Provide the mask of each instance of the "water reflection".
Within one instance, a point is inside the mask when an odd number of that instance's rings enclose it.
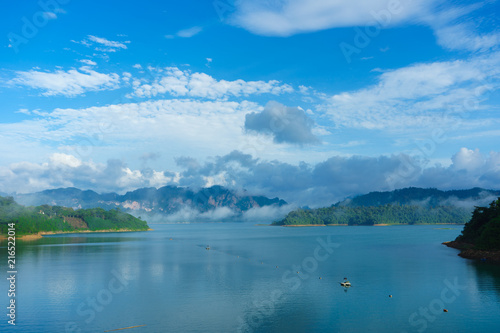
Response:
[[[364,332],[368,330],[389,332],[416,331],[408,322],[408,317],[440,296],[446,279],[479,286],[479,290],[468,288],[450,308],[450,315],[442,315],[429,325],[429,331],[470,331],[481,309],[476,306],[490,306],[482,323],[485,333],[495,313],[491,308],[500,304],[500,273],[497,268],[486,265],[473,266],[440,243],[455,237],[459,230],[436,230],[428,227],[364,228],[269,228],[229,224],[225,225],[201,225],[159,226],[155,232],[122,234],[101,234],[53,236],[20,245],[20,299],[24,313],[20,331],[64,331],[66,324],[74,324],[85,332],[102,331],[115,328],[146,324],[149,332],[210,332],[233,331],[246,326],[253,332],[308,331]],[[327,259],[325,250],[317,251],[319,237],[326,241],[327,237],[340,244]],[[355,287],[344,288],[338,284],[347,275]],[[494,294],[494,301],[477,299],[483,291],[486,296]],[[0,321],[0,332],[5,327]],[[96,301],[98,311],[92,306]]]
[[[488,263],[484,263],[479,261],[474,261],[470,264],[475,268],[476,276],[477,287],[479,291],[487,295],[496,294],[496,301],[500,303],[500,265],[496,265]]]

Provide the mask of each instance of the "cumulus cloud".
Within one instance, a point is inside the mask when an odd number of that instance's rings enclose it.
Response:
[[[157,72],[158,77],[152,82],[146,82],[140,83],[135,86],[132,96],[149,98],[164,94],[169,94],[173,96],[186,96],[213,99],[218,99],[232,96],[236,97],[267,93],[276,95],[293,92],[293,88],[287,84],[283,84],[275,80],[267,81],[245,81],[240,79],[235,81],[217,80],[211,76],[204,73],[193,73],[187,70],[181,70],[176,67],[168,67],[166,68],[151,68],[151,70]]]
[[[301,145],[308,144],[315,144],[320,142],[312,132],[314,121],[301,109],[297,107],[288,107],[277,102],[272,101],[267,103],[263,111],[259,113],[253,112],[246,115],[245,120],[245,130],[272,135],[275,143],[288,143]]]
[[[49,96],[62,95],[68,97],[72,97],[83,94],[88,91],[111,90],[119,88],[120,79],[119,75],[114,73],[108,74],[100,73],[85,66],[78,69],[72,69],[67,71],[59,70],[52,72],[44,72],[35,70],[25,71],[16,71],[16,77],[8,82],[13,85],[24,86],[44,91],[40,94],[44,96]]]
[[[79,61],[89,66],[96,66],[97,64],[97,63],[89,59],[83,59]]]
[[[426,188],[435,187],[443,190],[479,187],[490,189],[500,189],[500,152],[492,152],[484,154],[477,150],[463,148],[452,157],[450,166],[426,166],[425,161],[403,154],[376,157],[358,156],[347,157],[333,156],[317,164],[300,163],[296,165],[277,161],[267,161],[254,158],[250,155],[235,151],[223,156],[217,156],[206,162],[202,163],[192,158],[178,158],[178,166],[183,171],[175,172],[169,170],[133,169],[120,160],[110,160],[105,164],[83,161],[75,156],[59,153],[53,154],[46,163],[33,163],[23,162],[0,168],[0,192],[33,192],[45,189],[74,186],[83,189],[91,189],[101,192],[117,192],[144,187],[159,187],[167,185],[189,186],[194,189],[207,186],[207,179],[212,179],[211,185],[221,185],[236,191],[246,191],[247,194],[281,198],[295,206],[305,206],[318,207],[330,205],[349,196],[375,191],[381,191],[413,186]],[[251,210],[247,212],[248,219],[266,216],[279,216],[283,210]],[[222,219],[234,216],[234,211],[218,210],[197,217],[212,219]],[[181,211],[177,219],[192,217],[197,212]]]
[[[141,170],[132,170],[122,161],[114,159],[108,160],[106,164],[101,164],[90,161],[83,161],[72,155],[60,153],[54,153],[46,163],[32,163],[26,162],[14,163],[7,167],[0,167],[0,187],[8,192],[26,193],[61,187],[77,187],[83,189],[92,189],[99,192],[122,191],[151,186],[158,187],[166,183],[174,181],[174,176],[168,177],[166,173],[159,171],[145,172]]]
[[[161,162],[168,168],[174,165],[173,157],[188,154],[192,156],[213,156],[242,146],[254,137],[245,134],[243,130],[245,114],[260,109],[259,105],[251,102],[217,101],[200,101],[189,99],[170,99],[133,103],[115,104],[83,108],[59,108],[50,112],[33,110],[25,111],[31,113],[30,117],[19,122],[0,124],[0,153],[4,156],[2,165],[19,161],[35,161],[40,162],[55,151],[73,155],[83,159],[91,158],[101,162],[106,161],[109,157],[126,148],[127,161],[138,164],[144,163],[140,158],[146,152],[160,153],[163,161],[148,159],[148,164],[155,165]],[[273,154],[279,147],[265,138],[266,154]]]
[[[201,163],[194,159],[186,157],[180,165],[185,170],[180,173],[180,184],[188,186],[204,186],[204,178],[209,177],[219,180],[218,185],[246,189],[252,193],[262,193],[268,196],[277,196],[297,205],[307,205],[315,207],[329,205],[348,196],[366,193],[372,191],[391,190],[410,186],[429,187],[436,187],[443,190],[475,187],[492,188],[500,188],[500,153],[495,152],[485,155],[476,150],[463,148],[451,158],[451,163],[448,167],[439,166],[428,166],[426,161],[404,154],[377,157],[359,156],[346,157],[334,156],[314,165],[301,162],[297,165],[276,161],[257,160],[250,155],[235,151],[227,155],[216,157],[211,162]]]
[[[469,171],[477,169],[483,166],[486,161],[486,159],[483,155],[478,149],[472,150],[465,148],[461,148],[459,152],[455,154],[452,158],[454,168],[458,170],[465,170]]]

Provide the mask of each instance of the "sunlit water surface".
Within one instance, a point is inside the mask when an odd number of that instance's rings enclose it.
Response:
[[[245,223],[219,224],[177,224],[151,225],[156,230],[148,232],[64,235],[53,236],[30,242],[17,242],[16,327],[7,324],[8,286],[6,277],[0,280],[2,309],[1,332],[98,332],[134,326],[124,332],[480,332],[500,332],[500,267],[459,258],[456,250],[443,246],[442,242],[454,239],[461,232],[462,226],[444,227],[440,226],[336,227],[292,228],[261,226]],[[2,241],[0,271],[7,277],[6,243]],[[353,286],[347,289],[338,284],[346,276]]]

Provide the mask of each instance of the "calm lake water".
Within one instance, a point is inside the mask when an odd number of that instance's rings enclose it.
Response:
[[[150,225],[156,231],[125,233],[58,235],[31,242],[17,243],[16,328],[7,324],[8,286],[6,278],[1,279],[0,286],[2,313],[0,332],[97,332],[142,325],[122,332],[448,332],[500,332],[500,267],[463,259],[457,256],[458,251],[441,245],[443,241],[453,240],[462,230],[462,226],[325,227],[293,228],[258,226],[246,223],[226,223],[222,224],[188,224]],[[7,277],[6,242],[2,242],[0,269]],[[346,289],[338,284],[346,276],[353,286]]]

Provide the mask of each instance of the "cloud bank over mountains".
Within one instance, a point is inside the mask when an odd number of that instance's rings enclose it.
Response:
[[[120,160],[110,160],[105,164],[82,161],[71,155],[61,154],[53,154],[49,161],[41,164],[29,163],[19,163],[0,168],[0,183],[4,184],[2,191],[23,193],[39,191],[47,188],[74,187],[94,190],[102,193],[111,192],[123,192],[142,187],[160,187],[166,185],[186,186],[195,189],[217,185],[221,185],[234,190],[246,190],[251,194],[282,198],[293,205],[300,206],[307,205],[313,207],[329,205],[346,197],[373,191],[381,191],[413,186],[426,188],[435,187],[443,190],[474,187],[493,188],[500,188],[500,152],[482,153],[478,150],[463,148],[452,157],[452,163],[448,166],[426,166],[425,161],[403,154],[376,157],[356,156],[348,157],[334,156],[316,164],[300,163],[296,165],[278,161],[265,161],[236,150],[224,156],[217,156],[206,162],[187,157],[177,159],[177,163],[182,171],[154,170],[150,168],[132,169]]]

